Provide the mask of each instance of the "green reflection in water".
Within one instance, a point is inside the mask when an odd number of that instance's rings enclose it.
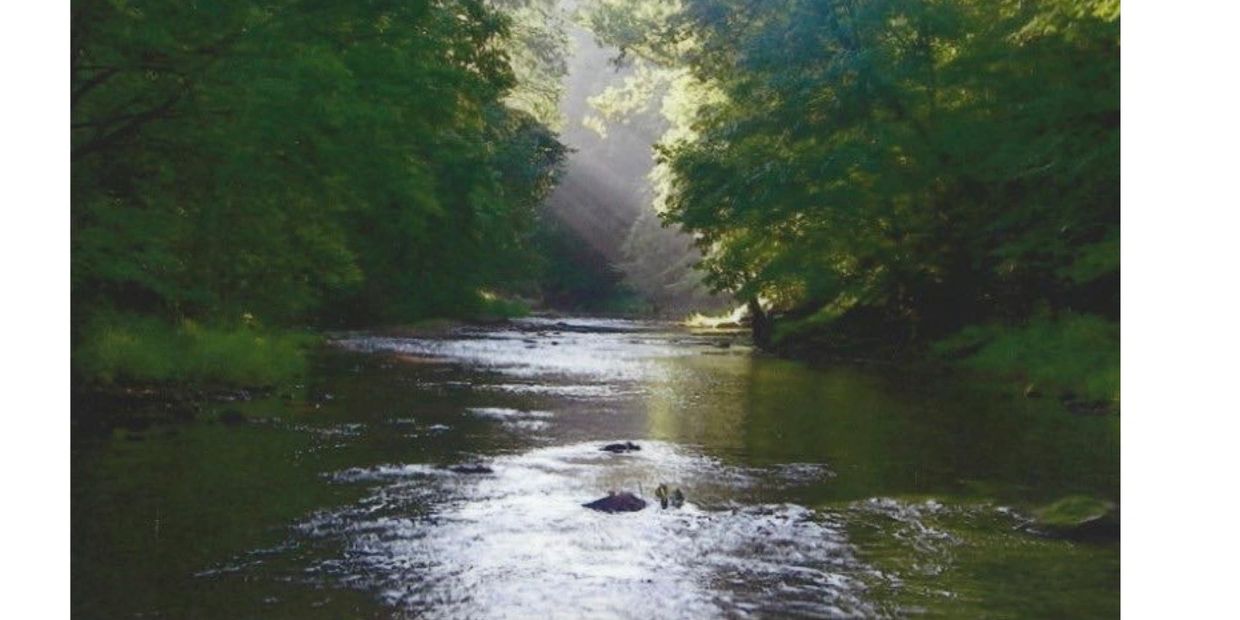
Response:
[[[100,618],[146,614],[167,617],[237,617],[270,615],[292,604],[308,617],[332,617],[373,607],[367,599],[349,591],[315,591],[268,582],[260,585],[237,579],[204,579],[194,575],[248,552],[278,544],[288,536],[284,526],[317,507],[355,500],[356,490],[322,485],[316,471],[323,465],[314,436],[285,429],[258,425],[232,427],[216,424],[195,424],[75,441],[72,462],[72,597],[74,617]]]
[[[1037,537],[1024,530],[1020,518],[995,508],[1007,503],[1028,511],[1031,506],[1076,492],[1119,500],[1119,417],[1081,417],[1070,414],[1053,402],[1010,398],[984,386],[961,384],[926,375],[864,372],[846,368],[816,369],[776,359],[721,356],[672,361],[663,381],[651,386],[646,406],[652,437],[700,445],[721,457],[752,465],[798,462],[823,463],[836,475],[800,487],[773,491],[774,499],[810,504],[843,520],[862,557],[882,573],[869,585],[885,611],[896,616],[1024,618],[1119,616],[1119,545],[1116,539],[1081,543]]]
[[[645,407],[652,438],[702,445],[707,451],[754,465],[794,462],[825,463],[837,476],[814,489],[810,501],[819,502],[917,494],[990,498],[1006,501],[1038,502],[1072,493],[1085,493],[1118,500],[1119,468],[1119,417],[1081,417],[1071,415],[1053,402],[1005,398],[983,386],[968,386],[918,374],[874,374],[847,368],[816,369],[783,360],[741,356],[701,356],[665,362],[672,367],[650,388]]]

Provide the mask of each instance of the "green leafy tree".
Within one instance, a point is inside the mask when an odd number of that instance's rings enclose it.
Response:
[[[837,346],[842,334],[899,345],[951,332],[967,324],[994,319],[1020,322],[1043,307],[1118,314],[1119,135],[1119,6],[1109,1],[842,0],[838,1],[682,0],[666,4],[639,0],[599,0],[591,22],[600,34],[627,52],[683,69],[716,96],[703,97],[683,124],[688,130],[658,147],[667,178],[666,219],[697,235],[710,285],[803,318],[822,339],[796,338],[801,346]]]
[[[517,83],[509,53],[512,19],[484,2],[277,0],[238,2],[162,2],[135,0],[78,0],[72,7],[72,225],[75,326],[108,311],[227,321],[253,315],[270,324],[341,323],[459,313],[478,302],[478,289],[535,276],[516,267],[530,262],[536,207],[552,183],[564,150],[543,122],[506,104]]]

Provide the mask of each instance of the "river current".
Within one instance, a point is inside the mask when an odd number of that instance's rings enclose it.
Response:
[[[1119,540],[1063,540],[1038,531],[1028,517],[1033,507],[1073,493],[1119,500],[1119,417],[1073,415],[1053,401],[1015,397],[998,387],[956,377],[897,369],[816,368],[755,353],[742,333],[688,329],[668,323],[581,318],[530,318],[495,327],[464,327],[435,337],[339,333],[319,356],[305,385],[250,402],[213,405],[202,421],[99,435],[76,433],[73,442],[73,608],[82,617],[683,618],[1116,617],[1119,603]],[[641,512],[606,514],[582,506],[611,492],[631,492],[649,502]],[[660,483],[684,492],[684,506],[662,508],[654,495]],[[228,407],[245,414],[245,424],[212,423],[210,414]],[[641,449],[613,454],[602,446],[631,441]]]

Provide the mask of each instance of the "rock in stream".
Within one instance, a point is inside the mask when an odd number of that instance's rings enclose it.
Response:
[[[617,493],[613,492],[606,497],[582,505],[590,509],[602,512],[610,513],[627,512],[635,512],[643,509],[648,505],[646,501],[628,492]]]

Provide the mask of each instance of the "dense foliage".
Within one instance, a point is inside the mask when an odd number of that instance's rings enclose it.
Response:
[[[73,2],[72,132],[72,285],[76,328],[109,311],[167,317],[294,324],[393,320],[458,311],[478,302],[479,289],[528,278],[537,205],[549,187],[564,150],[544,124],[504,103],[516,83],[506,50],[511,20],[478,0],[364,1],[297,0],[164,2],[85,0]]]
[[[696,234],[704,254],[710,284],[801,319],[774,333],[801,347],[901,346],[948,334],[970,324],[989,321],[1021,323],[1036,313],[1087,312],[1118,319],[1119,221],[1119,2],[1111,0],[837,0],[681,0],[677,2],[599,0],[593,15],[594,27],[627,52],[683,70],[713,96],[700,98],[683,137],[663,142],[660,156],[670,178],[665,217]]]
[[[530,52],[511,38],[533,39],[528,22],[515,34],[507,11],[537,17],[547,2],[295,0],[164,2],[133,0],[75,0],[72,9],[72,290],[79,365],[113,359],[118,334],[127,334],[130,350],[162,348],[158,330],[130,330],[136,316],[157,317],[177,327],[176,338],[192,340],[191,320],[249,332],[242,341],[259,341],[253,326],[337,325],[470,313],[486,302],[483,289],[528,288],[535,274],[537,207],[551,185],[565,151],[545,122],[535,117],[557,93],[518,88],[516,72],[554,81],[553,41],[538,40],[540,56],[510,59],[509,51]]]

